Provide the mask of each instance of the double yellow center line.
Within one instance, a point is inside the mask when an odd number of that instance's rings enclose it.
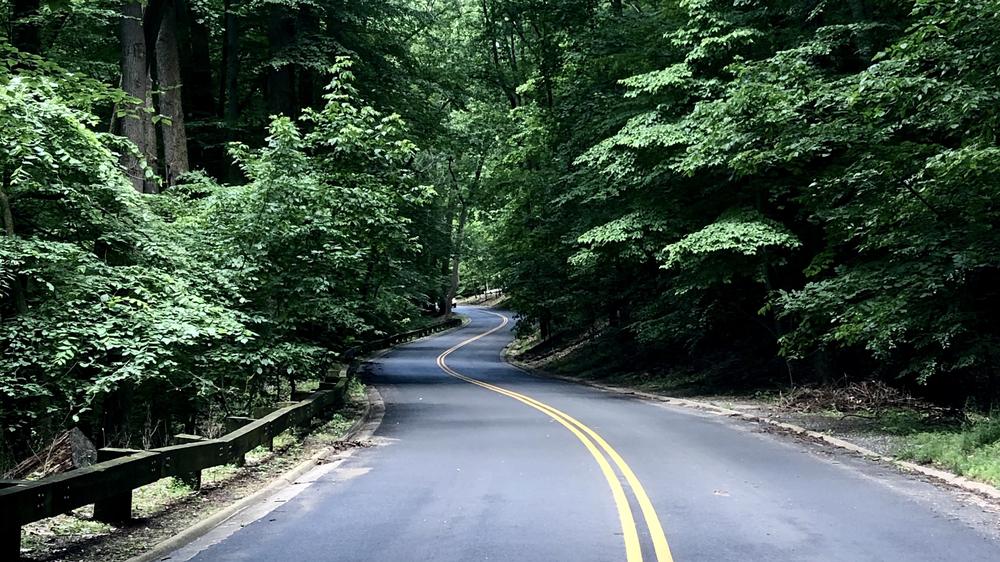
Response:
[[[504,328],[510,321],[503,315],[486,311],[502,319],[499,325],[483,333],[462,341],[437,357],[437,364],[446,373],[456,378],[517,400],[547,415],[571,432],[593,456],[611,489],[622,527],[627,562],[642,562],[643,557],[636,525],[625,489],[611,465],[613,463],[624,478],[636,499],[647,527],[658,562],[672,562],[673,559],[660,522],[653,506],[642,485],[634,473],[618,452],[593,430],[571,416],[553,407],[525,395],[463,375],[447,365],[446,358],[457,350]]]

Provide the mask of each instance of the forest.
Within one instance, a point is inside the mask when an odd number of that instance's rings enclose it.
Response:
[[[553,347],[582,334],[665,377],[674,369],[713,370],[721,386],[740,390],[877,379],[947,406],[988,411],[1000,396],[1000,306],[1000,143],[1000,0],[365,0],[0,0],[0,471],[74,426],[100,446],[152,446],[223,416],[279,400],[335,363],[349,345],[450,314],[454,297],[500,287],[526,333]]]

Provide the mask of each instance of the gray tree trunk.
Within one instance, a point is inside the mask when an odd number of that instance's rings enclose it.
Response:
[[[210,44],[211,36],[205,23],[199,20],[192,11],[188,0],[175,0],[177,31],[176,35],[181,65],[181,74],[184,87],[182,93],[185,112],[189,119],[197,120],[210,118],[215,115],[215,100],[213,94],[212,65]]]
[[[15,233],[14,224],[13,213],[8,194],[11,183],[11,172],[5,169],[2,171],[2,182],[0,182],[0,222],[2,222],[3,234],[8,237],[14,237]],[[19,314],[23,314],[27,309],[26,301],[22,284],[22,277],[19,273],[11,278],[11,284],[10,288],[14,302],[15,309]]]
[[[453,302],[456,297],[460,282],[460,268],[462,257],[464,242],[465,230],[468,217],[468,203],[464,200],[460,202],[461,207],[459,217],[459,221],[453,245],[450,286],[446,300],[447,307],[446,312],[450,314]]]
[[[266,81],[267,97],[267,111],[272,115],[296,116],[294,94],[294,69],[290,64],[284,63],[276,66],[272,65],[268,66]],[[280,5],[272,5],[269,12],[267,32],[269,55],[273,61],[287,55],[286,50],[295,39],[295,20],[289,16],[288,10]]]
[[[485,161],[482,155],[479,160],[466,196],[461,195],[461,188],[454,170],[453,160],[449,160],[449,170],[453,184],[453,188],[458,195],[460,208],[459,221],[452,245],[452,255],[449,290],[446,296],[446,304],[445,313],[450,314],[452,310],[452,302],[456,297],[460,282],[460,267],[463,256],[464,241],[469,209],[470,201],[478,190]]]
[[[169,123],[161,121],[161,131],[163,143],[164,167],[163,179],[165,187],[175,185],[178,177],[189,170],[187,140],[183,107],[181,72],[176,29],[176,11],[172,2],[168,2],[164,8],[163,17],[156,45],[156,66],[159,91],[159,104],[160,114],[168,119]]]
[[[236,11],[239,4],[238,0],[224,0],[224,7],[225,12],[222,57],[220,72],[220,101],[218,109],[224,120],[226,140],[233,140],[240,114],[239,86],[240,60],[240,20]],[[232,183],[237,183],[242,176],[238,166],[230,158],[224,159],[225,178]]]
[[[156,147],[155,134],[149,109],[151,105],[151,92],[143,24],[143,5],[137,1],[129,1],[124,4],[120,26],[121,50],[122,89],[131,96],[139,100],[140,104],[132,109],[121,121],[121,133],[139,149],[139,156],[130,153],[123,155],[123,164],[135,190],[141,193],[146,192],[156,185],[146,180],[142,164],[143,157],[151,167],[155,161]]]
[[[238,78],[240,67],[240,40],[239,19],[236,12],[239,3],[235,0],[225,0],[224,34],[220,87],[220,110],[228,128],[234,126],[239,117]]]
[[[149,169],[155,172],[159,169],[157,130],[152,118],[155,106],[153,98],[154,84],[147,68],[146,83],[146,95],[142,117],[142,129],[144,137],[143,154]],[[155,179],[143,178],[143,193],[155,194],[159,192],[159,185]]]

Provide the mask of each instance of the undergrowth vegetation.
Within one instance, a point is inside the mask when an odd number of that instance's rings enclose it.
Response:
[[[119,153],[133,149],[116,136],[91,130],[95,118],[80,101],[63,97],[62,76],[12,69],[0,94],[0,163],[5,235],[0,237],[0,421],[3,430],[0,466],[26,456],[64,427],[78,426],[100,446],[148,447],[163,444],[174,432],[193,431],[207,419],[249,412],[255,406],[283,399],[299,385],[336,367],[339,352],[353,343],[418,321],[435,281],[425,249],[413,240],[415,223],[435,192],[417,181],[409,164],[418,154],[400,118],[367,107],[354,88],[348,60],[334,65],[323,105],[296,118],[275,117],[261,149],[235,143],[230,149],[247,182],[225,186],[203,173],[187,173],[170,190],[158,195],[137,194],[119,167]]]
[[[958,427],[928,431],[917,431],[907,436],[898,453],[902,458],[921,463],[931,463],[959,474],[1000,486],[1000,421],[994,416],[988,417],[977,417]]]

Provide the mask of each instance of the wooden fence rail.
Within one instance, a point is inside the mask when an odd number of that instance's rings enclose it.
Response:
[[[323,413],[333,411],[346,403],[348,380],[355,372],[358,358],[369,353],[460,325],[461,319],[451,318],[436,324],[369,342],[344,352],[345,364],[338,373],[323,380],[317,390],[301,400],[278,407],[256,419],[241,417],[227,418],[227,425],[235,429],[218,438],[210,439],[187,435],[174,436],[180,444],[147,450],[105,448],[98,451],[98,463],[34,481],[0,480],[0,560],[18,560],[20,556],[21,525],[61,514],[94,503],[94,519],[106,522],[120,522],[131,518],[132,490],[166,477],[178,477],[198,488],[202,469],[228,464],[242,464],[247,452],[261,446],[271,447],[275,436],[289,429],[303,426]]]

